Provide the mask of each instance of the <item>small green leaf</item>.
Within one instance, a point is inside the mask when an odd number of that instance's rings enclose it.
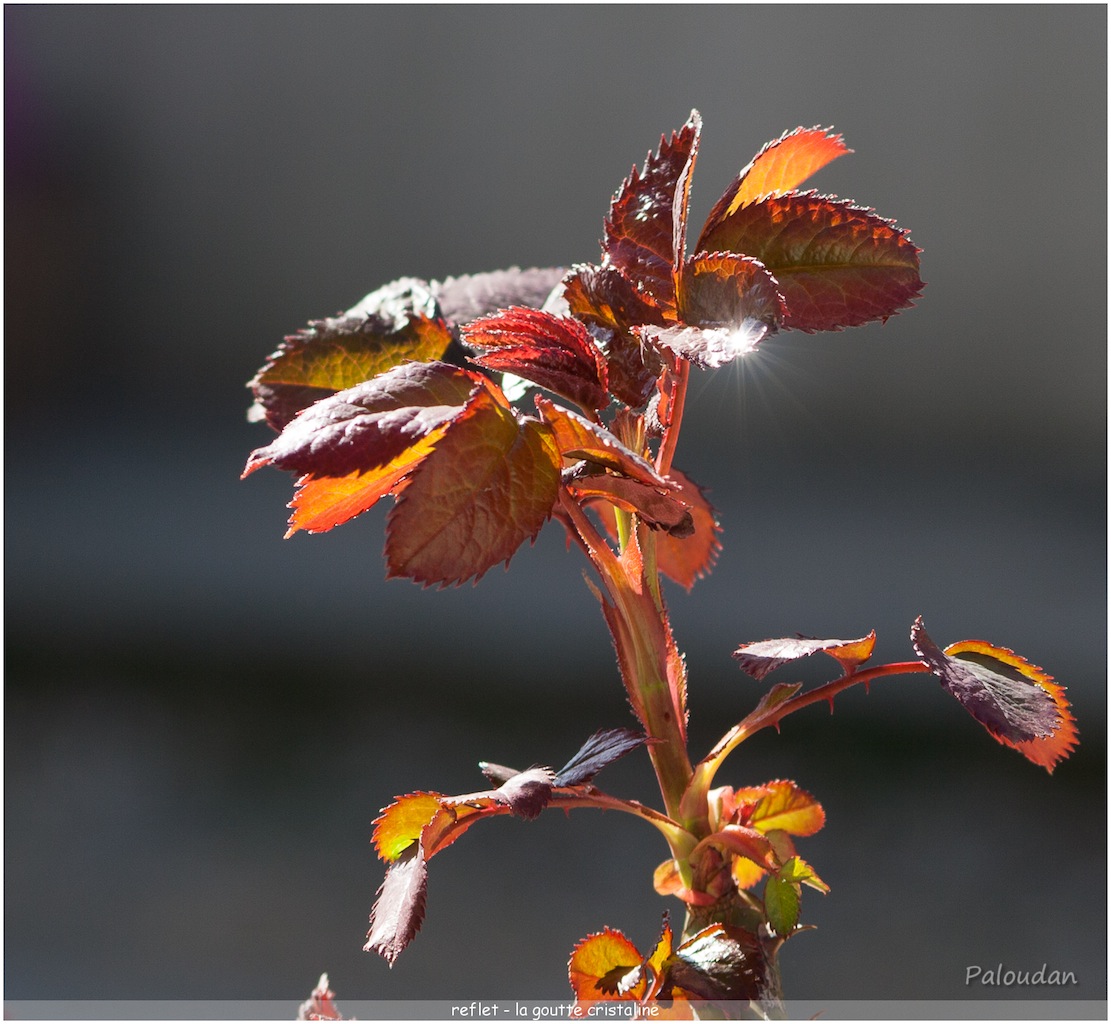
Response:
[[[778,936],[786,937],[795,929],[798,923],[801,902],[798,884],[777,875],[770,875],[766,883],[764,893],[765,912],[769,923]]]
[[[787,860],[777,874],[788,882],[805,884],[812,888],[823,893],[829,893],[829,887],[817,874],[808,862],[796,855]]]

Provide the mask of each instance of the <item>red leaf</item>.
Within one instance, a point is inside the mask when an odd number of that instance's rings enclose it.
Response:
[[[610,474],[597,474],[577,477],[567,485],[573,494],[580,501],[599,498],[629,513],[635,513],[650,527],[682,538],[690,536],[694,529],[693,518],[685,503],[669,494],[635,480]]]
[[[513,411],[500,404],[486,387],[477,391],[434,449],[413,474],[387,519],[386,551],[389,577],[407,577],[424,584],[456,584],[482,575],[495,564],[508,561],[523,542],[534,537],[549,516],[559,491],[561,459],[547,428],[535,420],[518,420]]]
[[[662,310],[651,297],[643,292],[616,267],[606,264],[599,266],[579,263],[564,280],[563,296],[571,313],[589,325],[618,332],[627,331],[631,327],[643,324],[663,324],[667,322]]]
[[[251,453],[243,477],[266,465],[318,477],[343,477],[355,472],[367,472],[389,464],[418,441],[458,415],[471,393],[485,384],[483,376],[442,362],[406,363],[383,374],[317,402],[293,419],[272,443]]]
[[[604,467],[647,485],[669,492],[674,489],[674,484],[658,474],[652,464],[624,444],[605,427],[591,422],[575,412],[565,409],[538,395],[536,399],[537,410],[554,435],[556,445],[564,459],[580,459]]]
[[[786,309],[775,279],[760,262],[750,257],[726,252],[703,252],[686,260],[678,300],[679,319],[682,323],[698,326],[738,326],[753,320],[771,329],[785,317]]]
[[[665,311],[675,306],[674,273],[683,257],[691,174],[696,159],[701,122],[698,112],[693,110],[687,123],[669,139],[662,137],[658,151],[648,156],[641,171],[634,168],[613,199],[604,227],[603,253],[606,261],[637,283]]]
[[[793,190],[818,170],[841,155],[852,152],[844,144],[841,136],[829,134],[830,130],[817,127],[806,129],[799,127],[766,144],[760,152],[742,171],[714,206],[705,224],[696,249],[701,250],[707,248],[703,243],[705,235],[738,209],[761,198]]]
[[[414,844],[388,868],[370,916],[370,928],[364,950],[376,952],[393,965],[397,957],[412,940],[418,932],[424,917],[427,880],[427,868],[423,850],[419,842]]]
[[[839,661],[847,674],[870,657],[875,643],[874,629],[869,635],[856,640],[818,639],[805,637],[772,639],[742,645],[733,654],[739,663],[741,669],[758,680],[762,679],[775,669],[792,661],[801,659],[822,650]]]
[[[779,866],[774,848],[766,836],[756,829],[736,824],[730,824],[702,840],[691,854],[693,860],[697,853],[709,845],[721,846],[732,854],[746,858],[765,868],[773,868]]]
[[[834,330],[888,317],[909,306],[924,286],[919,276],[919,249],[911,243],[908,233],[864,208],[812,193],[791,193],[742,207],[706,231],[700,241],[701,247],[747,255],[758,259],[774,277],[785,300],[788,312],[783,326],[806,331]]]
[[[975,640],[959,642],[941,650],[926,633],[920,616],[912,626],[911,637],[915,650],[941,683],[989,733],[1001,743],[1013,747],[1034,763],[1046,768],[1051,773],[1058,762],[1070,754],[1078,740],[1076,725],[1062,686],[1041,669],[1008,650]]]
[[[609,402],[605,361],[593,338],[580,321],[536,310],[515,307],[475,321],[463,328],[463,340],[468,345],[492,350],[472,360],[491,370],[512,373],[565,397],[587,410],[603,409]]]
[[[700,488],[681,472],[673,468],[669,472],[669,480],[679,485],[678,496],[688,505],[694,528],[690,535],[683,537],[672,534],[660,534],[656,540],[657,567],[669,578],[688,590],[692,588],[696,580],[710,572],[721,549],[719,537],[720,529],[714,510]]]
[[[699,486],[673,467],[669,471],[668,481],[679,487],[673,492],[688,506],[694,529],[689,535],[681,536],[661,532],[656,538],[656,551],[657,567],[662,574],[690,591],[695,582],[711,571],[721,550],[720,535],[721,529],[714,510]],[[597,502],[596,509],[607,532],[612,539],[617,537],[615,518],[608,503]]]
[[[579,265],[565,281],[564,298],[571,313],[599,332],[607,360],[609,388],[620,401],[634,409],[642,407],[651,395],[662,368],[658,354],[643,345],[633,329],[644,324],[664,325],[666,321],[662,310],[614,266]]]

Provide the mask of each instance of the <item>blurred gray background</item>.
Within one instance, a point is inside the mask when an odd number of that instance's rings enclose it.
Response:
[[[1052,777],[991,740],[929,677],[893,679],[803,714],[740,749],[720,779],[740,786],[788,775],[824,801],[828,828],[799,846],[833,890],[804,896],[803,919],[819,926],[783,951],[785,987],[794,998],[1106,998],[1106,15],[1105,6],[725,6],[397,7],[6,7],[6,489],[5,993],[7,998],[290,999],[290,1014],[325,969],[342,999],[564,997],[571,946],[607,924],[648,945],[669,905],[649,884],[665,845],[637,822],[589,812],[490,822],[432,862],[426,927],[393,969],[360,949],[381,868],[368,844],[371,819],[396,794],[419,788],[461,793],[481,787],[476,761],[561,764],[595,728],[631,723],[602,621],[556,526],[474,588],[431,592],[382,577],[382,508],[328,535],[282,540],[292,479],[269,471],[239,482],[244,457],[271,435],[245,420],[246,381],[284,335],[395,278],[594,260],[609,198],[632,166],[698,107],[706,123],[694,187],[693,234],[721,190],[764,142],[797,125],[836,125],[856,152],[821,171],[812,184],[898,219],[922,248],[926,290],[917,307],[881,325],[820,337],[781,335],[743,367],[698,377],[677,464],[710,490],[726,531],[718,570],[690,593],[670,591],[675,629],[691,669],[691,745],[697,756],[763,692],[729,657],[739,642],[795,633],[854,638],[876,627],[880,660],[911,658],[908,629],[918,613],[939,643],[974,637],[1014,648],[1069,686],[1083,745]],[[1066,989],[966,989],[966,966],[1072,970],[1079,983]],[[604,789],[652,801],[649,761],[636,753],[599,777]],[[822,679],[819,663],[782,678]]]

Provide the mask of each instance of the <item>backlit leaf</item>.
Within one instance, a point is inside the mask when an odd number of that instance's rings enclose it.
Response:
[[[384,496],[395,493],[403,484],[407,476],[429,453],[447,429],[446,424],[422,438],[386,465],[364,472],[355,471],[344,477],[316,477],[308,473],[297,481],[294,497],[289,506],[293,511],[290,517],[286,538],[301,530],[316,533],[325,532],[367,510]]]
[[[470,347],[489,350],[472,360],[488,369],[511,373],[565,397],[587,410],[599,410],[609,404],[605,361],[593,338],[582,323],[569,317],[558,317],[542,311],[514,307],[475,321],[463,327],[463,340]]]
[[[780,666],[821,651],[836,659],[847,673],[852,671],[871,656],[875,642],[874,629],[869,635],[855,640],[823,639],[804,637],[771,639],[742,645],[733,653],[743,671],[759,680]]]
[[[647,327],[642,330],[644,336],[700,366],[715,368],[749,352],[786,317],[787,311],[776,281],[756,259],[727,253],[704,253],[687,260],[681,282],[678,300],[679,324],[664,328]]]
[[[927,634],[919,617],[912,628],[911,637],[915,650],[945,688],[999,742],[1017,749],[1028,759],[1052,772],[1058,762],[1069,755],[1077,742],[1077,728],[1062,687],[1040,668],[1024,660],[1012,651],[980,641],[962,641],[941,650]]]
[[[642,408],[653,392],[662,367],[659,355],[652,347],[644,345],[635,329],[644,324],[664,325],[667,321],[663,311],[652,298],[641,291],[614,266],[579,265],[565,281],[564,296],[571,313],[586,323],[597,335],[606,355],[609,388],[615,397],[632,409]],[[669,307],[669,314],[674,316],[674,310]]]
[[[658,151],[648,156],[642,169],[634,168],[615,196],[604,225],[603,253],[606,261],[637,283],[665,311],[675,306],[674,274],[683,256],[691,175],[696,158],[702,120],[696,111],[692,111],[690,118],[680,131],[662,139]]]
[[[659,475],[649,461],[629,448],[607,429],[570,410],[565,409],[538,395],[535,400],[538,412],[553,433],[556,446],[563,457],[570,460],[581,459],[612,470],[632,479],[667,492],[674,491],[677,487],[666,478]]]
[[[287,338],[248,385],[254,393],[255,405],[249,416],[253,419],[264,418],[275,430],[281,430],[297,413],[323,398],[361,383],[406,361],[425,362],[442,358],[453,340],[448,327],[441,319],[415,313],[399,321],[379,315],[334,318],[313,322],[304,330]]]
[[[653,877],[653,887],[659,895],[671,895],[692,906],[707,906],[716,903],[721,895],[713,895],[688,888],[683,881],[677,864],[674,859],[669,858],[656,867]]]
[[[572,314],[589,325],[620,332],[642,324],[662,325],[667,322],[661,309],[652,297],[639,290],[636,285],[617,268],[609,265],[577,264],[564,280],[563,296]]]
[[[788,309],[782,326],[807,331],[833,330],[885,319],[911,304],[924,286],[919,276],[919,251],[906,232],[864,208],[812,193],[792,193],[742,207],[705,232],[699,244],[705,248],[744,254],[758,259],[774,277]]]
[[[680,500],[653,487],[632,479],[606,474],[596,474],[574,478],[567,486],[579,501],[600,498],[627,512],[636,514],[651,527],[679,537],[688,537],[694,530],[693,519],[686,505]]]
[[[660,935],[654,948],[646,959],[646,965],[652,973],[649,990],[646,994],[647,998],[655,998],[664,979],[665,965],[672,955],[674,947],[674,937],[670,922],[669,914],[665,911]]]
[[[380,858],[388,862],[396,860],[410,846],[419,839],[424,828],[441,808],[444,797],[440,794],[429,792],[414,792],[398,798],[381,812],[375,820],[372,841]]]
[[[486,385],[483,376],[442,362],[408,363],[321,400],[293,419],[272,443],[253,452],[242,475],[246,476],[265,465],[317,477],[343,477],[354,472],[366,472],[389,464],[419,440],[457,416],[473,391]]]
[[[841,155],[852,152],[845,146],[841,136],[830,134],[830,130],[817,127],[806,129],[799,127],[768,143],[742,171],[714,206],[703,229],[703,236],[738,209],[766,196],[784,193],[795,189],[817,171]],[[701,250],[706,248],[701,237],[695,249]]]
[[[487,389],[478,390],[448,431],[419,467],[399,497],[387,520],[386,555],[390,577],[407,577],[424,584],[453,584],[482,576],[492,565],[508,561],[525,539],[533,539],[550,514],[558,493],[561,461],[548,429],[534,420],[519,420],[512,410],[501,405]]]
[[[555,785],[562,787],[580,785],[590,782],[603,768],[647,742],[647,738],[641,733],[628,728],[614,728],[598,731],[590,737],[562,769],[556,773]]]
[[[768,839],[758,830],[741,825],[732,824],[724,827],[702,840],[691,854],[692,860],[706,845],[717,845],[727,850],[734,855],[746,858],[766,868],[778,866],[775,851]]]
[[[641,969],[643,958],[637,949],[621,932],[607,927],[602,932],[590,935],[575,946],[568,964],[569,979],[577,1000],[584,1002],[595,1001],[633,1000],[640,999],[646,986],[641,975],[634,985],[622,991],[622,983],[626,976]]]
[[[764,833],[774,829],[800,836],[812,835],[824,827],[825,813],[820,803],[810,794],[789,780],[774,780],[759,788],[764,792],[747,818],[748,824]],[[743,791],[738,791],[734,798],[739,802],[743,799]]]
[[[427,881],[427,867],[423,851],[419,842],[410,846],[408,850],[390,864],[371,913],[370,928],[364,950],[376,952],[392,965],[398,956],[416,935],[424,918]]]
[[[735,884],[741,889],[752,889],[766,873],[765,867],[746,857],[735,857],[731,866],[731,873]],[[785,863],[797,855],[794,844],[788,833],[777,829],[770,829],[765,834],[779,864]]]

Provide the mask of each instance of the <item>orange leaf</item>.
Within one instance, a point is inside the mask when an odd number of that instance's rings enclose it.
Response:
[[[421,832],[441,808],[444,797],[440,794],[431,792],[414,792],[398,798],[381,812],[375,820],[372,841],[380,859],[389,862],[394,861],[421,836]]]
[[[841,155],[852,152],[845,146],[841,136],[829,134],[829,129],[799,127],[766,144],[759,153],[741,172],[714,206],[703,229],[704,236],[721,221],[741,208],[763,197],[782,193],[794,189],[823,167]],[[706,249],[700,237],[696,250]]]
[[[634,1001],[643,996],[646,985],[642,970],[643,958],[637,949],[621,932],[607,927],[600,933],[592,934],[576,945],[568,964],[569,979],[578,1001]],[[630,987],[626,988],[622,982],[636,971],[640,975]]]
[[[911,636],[915,650],[949,693],[999,742],[1012,747],[1051,773],[1058,762],[1069,755],[1078,741],[1077,728],[1062,687],[1041,668],[1028,662],[1010,650],[976,640],[961,641],[941,650],[927,634],[920,616],[912,627]]]
[[[789,780],[774,780],[761,787],[767,791],[757,803],[749,818],[749,825],[765,833],[775,828],[798,836],[812,835],[824,827],[825,813],[819,802],[811,795]]]
[[[656,869],[653,876],[653,884],[655,891],[661,895],[671,895],[692,906],[709,905],[715,903],[720,897],[686,888],[682,882],[676,862],[670,858],[660,864]]]
[[[945,648],[945,654],[963,661],[979,662],[990,668],[995,663],[995,671],[1006,671],[1005,666],[1015,670],[1025,679],[1029,680],[1046,692],[1052,699],[1059,715],[1059,723],[1057,731],[1048,736],[1025,740],[1012,741],[1002,736],[996,736],[1000,741],[1012,746],[1034,763],[1044,767],[1051,773],[1058,762],[1068,756],[1078,743],[1078,730],[1062,685],[1042,669],[1026,661],[1012,651],[979,641],[971,640],[955,643]]]
[[[665,965],[673,953],[674,939],[669,917],[665,912],[663,923],[660,936],[652,952],[647,959],[647,965],[653,973],[650,982],[650,989],[647,994],[647,998],[655,998],[664,979]]]
[[[314,533],[326,532],[369,509],[383,497],[397,491],[404,478],[420,464],[446,432],[446,425],[428,434],[387,464],[367,472],[356,471],[343,477],[318,477],[308,473],[297,481],[295,495],[288,507],[293,509],[286,538],[301,530]]]

